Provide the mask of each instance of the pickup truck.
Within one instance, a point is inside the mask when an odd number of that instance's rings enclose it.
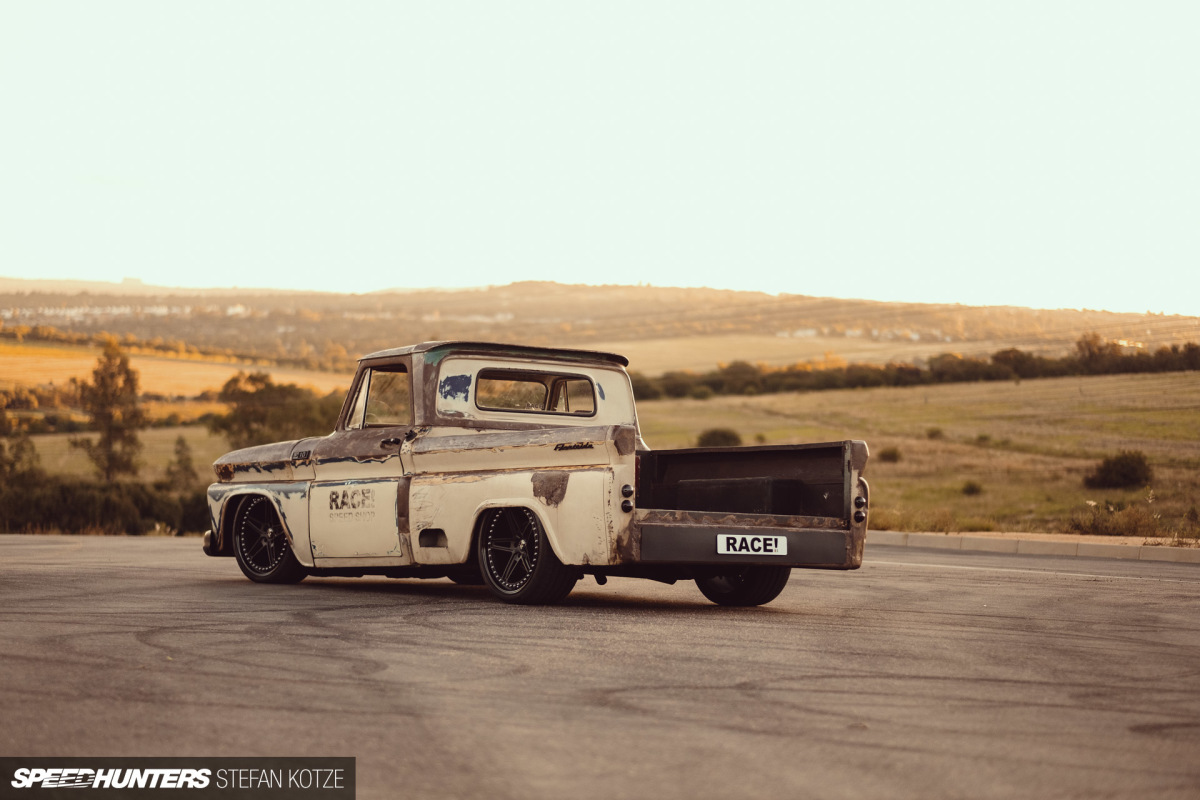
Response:
[[[612,576],[647,578],[668,583],[693,580],[705,597],[723,606],[759,606],[780,595],[793,568],[851,570],[862,564],[870,492],[863,476],[869,450],[863,441],[651,451],[642,440],[625,357],[609,353],[476,342],[431,342],[369,354],[361,359],[334,431],[330,435],[236,450],[213,464],[218,481],[207,490],[212,526],[202,545],[210,556],[232,556],[249,580],[290,584],[311,576],[447,577],[461,584],[484,584],[500,600],[524,605],[561,602],[585,574],[603,585]]]

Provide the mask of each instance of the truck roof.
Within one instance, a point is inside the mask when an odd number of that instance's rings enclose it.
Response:
[[[400,356],[422,354],[426,363],[436,364],[448,355],[468,354],[513,356],[521,358],[548,359],[572,361],[615,363],[623,367],[628,366],[628,359],[622,355],[592,350],[540,347],[502,343],[468,341],[433,341],[384,350],[362,356],[359,360],[364,361]]]

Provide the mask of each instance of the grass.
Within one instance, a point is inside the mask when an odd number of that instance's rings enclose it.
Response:
[[[1187,527],[1184,517],[1192,506],[1200,506],[1200,373],[1050,379],[1020,382],[870,389],[749,397],[714,397],[708,400],[662,400],[638,404],[643,436],[653,448],[694,446],[696,433],[708,427],[732,427],[749,443],[760,435],[769,444],[854,438],[866,440],[875,454],[894,447],[903,455],[899,461],[870,460],[866,474],[872,486],[872,527],[880,529],[954,531],[987,530],[1069,532],[1072,515],[1088,509],[1087,502],[1145,503],[1146,490],[1088,490],[1082,480],[1101,458],[1127,449],[1144,451],[1155,469],[1155,506],[1164,535]],[[977,493],[963,493],[967,481],[979,486]],[[931,428],[942,432],[930,438]]]
[[[210,466],[215,459],[231,449],[223,438],[211,435],[202,426],[183,426],[146,429],[139,434],[143,445],[141,457],[143,465],[139,473],[139,479],[149,482],[163,478],[168,464],[173,460],[176,440],[182,434],[191,449],[195,468],[205,484],[214,481]],[[50,473],[86,478],[94,477],[94,470],[84,451],[70,447],[69,440],[75,436],[88,436],[87,432],[79,434],[46,434],[32,437],[40,458],[41,466]]]

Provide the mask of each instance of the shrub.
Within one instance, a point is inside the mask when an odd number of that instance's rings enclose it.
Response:
[[[1150,537],[1160,535],[1160,521],[1158,515],[1151,512],[1149,505],[1138,504],[1127,506],[1116,505],[1108,503],[1098,504],[1092,501],[1087,501],[1090,508],[1088,512],[1075,512],[1070,519],[1068,527],[1074,533],[1093,535]]]
[[[691,389],[690,394],[691,398],[699,400],[707,400],[714,396],[714,391],[709,387],[705,385],[697,385]]]
[[[1084,485],[1090,488],[1120,488],[1144,486],[1152,482],[1153,472],[1144,453],[1137,451],[1121,451],[1117,456],[1107,457],[1098,464],[1094,471],[1085,476]]]
[[[198,489],[181,496],[138,483],[116,482],[109,484],[50,476],[42,476],[35,480],[16,480],[0,485],[0,530],[15,532],[53,530],[65,533],[140,534],[166,529],[188,532],[201,532],[209,526],[205,489]]]
[[[972,480],[968,480],[963,485],[961,489],[962,494],[969,496],[975,496],[983,493],[983,486],[977,482]]]
[[[926,437],[931,440],[938,440],[944,438],[944,433],[942,429],[938,427],[931,427],[926,430]]]
[[[703,431],[699,436],[697,443],[697,447],[719,447],[740,446],[742,442],[740,435],[734,430],[730,428],[714,428]]]
[[[898,447],[888,447],[881,450],[878,457],[882,462],[889,463],[898,463],[901,459],[901,453]]]

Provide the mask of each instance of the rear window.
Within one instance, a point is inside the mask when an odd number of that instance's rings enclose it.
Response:
[[[593,416],[596,410],[594,387],[589,377],[571,374],[492,369],[479,372],[475,395],[476,406],[483,410],[565,414],[577,416]]]

